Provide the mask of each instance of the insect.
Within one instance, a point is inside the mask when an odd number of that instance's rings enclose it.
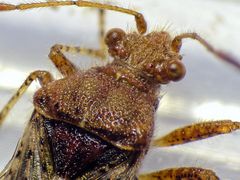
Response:
[[[180,53],[182,40],[186,38],[195,39],[212,53],[239,69],[240,64],[230,57],[221,52],[216,50],[196,33],[184,33],[172,38],[166,31],[146,33],[147,26],[142,14],[131,10],[105,4],[85,1],[69,1],[59,2],[50,2],[16,5],[0,3],[0,11],[21,10],[39,7],[49,7],[71,5],[82,7],[95,7],[100,9],[100,23],[104,20],[104,10],[120,11],[134,16],[136,21],[138,32],[127,33],[117,27],[107,32],[104,39],[104,29],[102,23],[100,29],[100,49],[98,50],[62,45],[54,45],[51,49],[49,57],[65,78],[55,81],[48,71],[35,71],[29,75],[23,84],[0,113],[0,123],[2,123],[8,112],[25,91],[34,79],[38,79],[42,87],[36,92],[33,98],[34,110],[33,114],[10,162],[0,174],[1,179],[155,179],[219,179],[213,171],[197,167],[182,167],[166,169],[146,174],[139,174],[138,170],[144,157],[150,146],[162,147],[176,145],[198,140],[220,134],[229,133],[240,128],[240,123],[227,120],[200,123],[180,128],[160,138],[152,140],[152,136],[154,124],[154,115],[158,105],[158,99],[159,89],[162,84],[167,84],[171,81],[179,81],[185,76],[185,70]],[[75,51],[102,59],[106,58],[107,53],[115,60],[105,66],[92,68],[86,71],[79,70],[63,53]]]

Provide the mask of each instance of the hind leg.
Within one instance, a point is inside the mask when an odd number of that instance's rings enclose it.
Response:
[[[193,167],[181,167],[179,168],[173,168],[165,169],[160,171],[144,174],[139,175],[139,180],[219,180],[219,179],[213,171],[206,169],[199,168]]]

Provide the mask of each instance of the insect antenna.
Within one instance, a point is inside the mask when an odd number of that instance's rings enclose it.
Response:
[[[172,48],[175,52],[179,52],[181,48],[182,42],[182,40],[188,38],[196,40],[201,44],[209,51],[219,58],[221,60],[233,66],[239,70],[240,70],[240,60],[238,60],[229,54],[223,51],[215,49],[212,45],[211,45],[204,39],[196,33],[184,33],[175,37],[172,42]]]

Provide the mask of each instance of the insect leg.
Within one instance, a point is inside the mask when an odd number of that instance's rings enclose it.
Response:
[[[64,50],[67,51],[71,49],[70,47],[56,44],[51,49],[49,55],[49,57],[52,61],[58,70],[65,76],[67,76],[76,72],[77,70],[77,68],[67,59],[63,53]]]
[[[100,48],[102,51],[102,53],[106,52],[106,47],[104,38],[105,34],[105,11],[102,9],[100,9],[99,12],[99,40]]]
[[[46,71],[35,71],[31,73],[23,83],[17,91],[11,98],[8,102],[4,107],[0,113],[0,127],[4,120],[4,119],[8,113],[13,107],[19,99],[27,89],[32,82],[33,81],[37,79],[39,80],[41,86],[45,85],[52,81],[53,79],[50,73]]]
[[[175,130],[164,136],[153,141],[153,146],[157,146],[160,147],[177,145],[199,140],[207,138],[218,135],[230,133],[236,130],[240,130],[240,122],[235,122],[228,120],[220,120],[222,121],[218,121],[204,122],[195,124],[183,127]]]
[[[105,59],[106,57],[106,53],[105,55],[106,50],[106,46],[104,41],[105,27],[105,12],[102,8],[99,11],[99,39],[100,49],[95,49],[76,47],[70,46],[57,44],[52,47],[50,52],[49,57],[52,61],[58,70],[60,71],[62,75],[67,76],[76,72],[77,70],[73,63],[72,63],[68,60],[64,54],[64,52],[69,52],[67,53],[86,55],[101,59]]]
[[[74,47],[65,45],[55,44],[51,49],[50,54],[49,52],[49,57],[52,61],[56,67],[61,73],[64,76],[68,76],[75,73],[77,70],[77,69],[74,64],[69,61],[63,53],[65,52],[81,54],[82,55],[87,55],[103,59],[105,58],[104,52],[100,49],[101,50],[87,49],[89,48]]]
[[[162,179],[167,180],[186,179],[190,179],[207,180],[205,179],[212,180],[219,180],[219,179],[213,171],[206,169],[199,168],[193,167],[182,167],[180,168],[174,168],[166,169],[159,171],[145,174],[141,174],[138,178],[140,179],[138,180],[157,180]]]
[[[16,5],[3,3],[0,3],[0,11],[20,10],[24,10],[29,9],[44,7],[51,7],[66,6],[70,6],[87,7],[96,8],[106,10],[110,10],[119,12],[131,15],[133,15],[135,18],[136,23],[139,33],[143,34],[145,33],[147,29],[147,25],[144,18],[142,14],[132,10],[111,5],[107,4],[99,3],[95,2],[83,1],[77,1],[70,0],[66,1],[57,1],[32,3],[20,4]]]
[[[182,42],[183,39],[188,38],[196,40],[201,44],[209,51],[219,58],[227,63],[231,64],[232,65],[240,70],[240,61],[236,59],[228,54],[220,50],[215,49],[212,45],[211,45],[204,39],[196,33],[184,33],[175,37],[172,42],[172,48],[175,52],[179,52],[181,48]]]

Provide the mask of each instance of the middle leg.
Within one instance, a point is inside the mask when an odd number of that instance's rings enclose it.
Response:
[[[105,11],[102,9],[100,9],[99,12],[99,49],[94,49],[86,48],[76,47],[65,45],[61,45],[57,44],[52,47],[50,53],[49,52],[49,57],[60,72],[63,76],[67,76],[75,73],[77,70],[76,66],[63,54],[65,53],[78,54],[82,55],[86,55],[103,60],[106,58],[106,46],[104,42],[105,28]]]

